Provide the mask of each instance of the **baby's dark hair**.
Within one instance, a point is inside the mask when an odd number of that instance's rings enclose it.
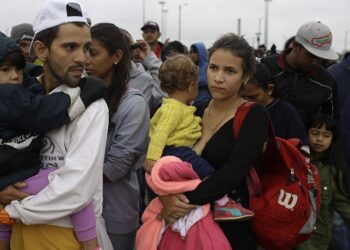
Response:
[[[196,83],[198,79],[198,68],[191,60],[191,59],[184,55],[176,55],[166,59],[162,64],[160,68],[159,76],[161,83],[161,89],[170,94],[174,91],[179,90],[186,90],[194,80]]]
[[[256,62],[255,65],[255,72],[252,77],[248,80],[248,84],[251,84],[263,89],[263,90],[267,90],[269,86],[269,84],[272,84],[273,83],[273,79],[270,71],[268,67],[262,63],[258,62]]]
[[[23,51],[15,51],[10,53],[1,60],[0,63],[1,67],[3,65],[13,66],[17,68],[18,69],[22,69],[24,68],[26,64],[24,56],[22,52]]]

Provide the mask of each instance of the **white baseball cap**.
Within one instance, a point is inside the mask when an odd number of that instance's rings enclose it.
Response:
[[[338,59],[338,54],[331,49],[332,41],[332,34],[329,28],[324,24],[319,21],[315,22],[316,21],[311,21],[301,26],[296,34],[295,41],[302,45],[305,49],[314,55],[320,58],[332,60]]]
[[[89,26],[88,21],[88,17],[84,8],[79,1],[75,0],[44,0],[39,8],[38,12],[35,18],[33,25],[34,35],[30,48],[30,53],[34,54],[33,46],[35,39],[36,35],[42,31],[46,30],[53,27],[67,23],[78,22],[84,23]]]
[[[73,0],[44,0],[41,5],[37,14],[33,25],[33,29],[36,34],[47,29],[63,24],[67,23],[78,22],[86,23],[88,26],[87,19],[85,10],[79,1]]]

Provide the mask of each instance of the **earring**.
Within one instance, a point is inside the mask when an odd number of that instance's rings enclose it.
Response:
[[[114,65],[117,65],[118,63],[119,62],[114,62]]]

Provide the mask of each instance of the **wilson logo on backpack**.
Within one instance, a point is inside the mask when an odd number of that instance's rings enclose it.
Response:
[[[293,209],[297,203],[298,197],[297,195],[286,192],[282,189],[280,190],[280,194],[277,201],[279,205],[286,207],[288,209],[294,210]]]

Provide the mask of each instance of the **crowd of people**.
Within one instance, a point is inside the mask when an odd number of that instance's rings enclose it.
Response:
[[[326,24],[315,20],[301,25],[295,35],[289,39],[281,52],[274,45],[268,52],[263,44],[254,50],[243,37],[230,33],[222,35],[208,49],[203,42],[195,42],[188,47],[178,41],[159,42],[161,35],[159,25],[153,21],[147,21],[141,28],[142,39],[135,41],[128,31],[112,23],[96,23],[89,18],[83,5],[75,0],[43,0],[33,24],[24,23],[13,26],[9,37],[0,33],[0,250],[16,250],[79,249],[90,250],[223,249],[253,250],[262,248],[256,240],[251,224],[255,214],[250,208],[250,192],[246,177],[252,166],[258,169],[261,165],[271,123],[276,136],[286,139],[297,138],[310,152],[305,156],[318,170],[320,182],[320,204],[314,223],[314,233],[292,249],[319,250],[350,250],[350,129],[350,117],[346,108],[350,105],[350,53],[339,56],[332,48],[332,32]],[[233,124],[237,110],[249,102],[254,102],[240,128],[238,136],[234,134]]]

